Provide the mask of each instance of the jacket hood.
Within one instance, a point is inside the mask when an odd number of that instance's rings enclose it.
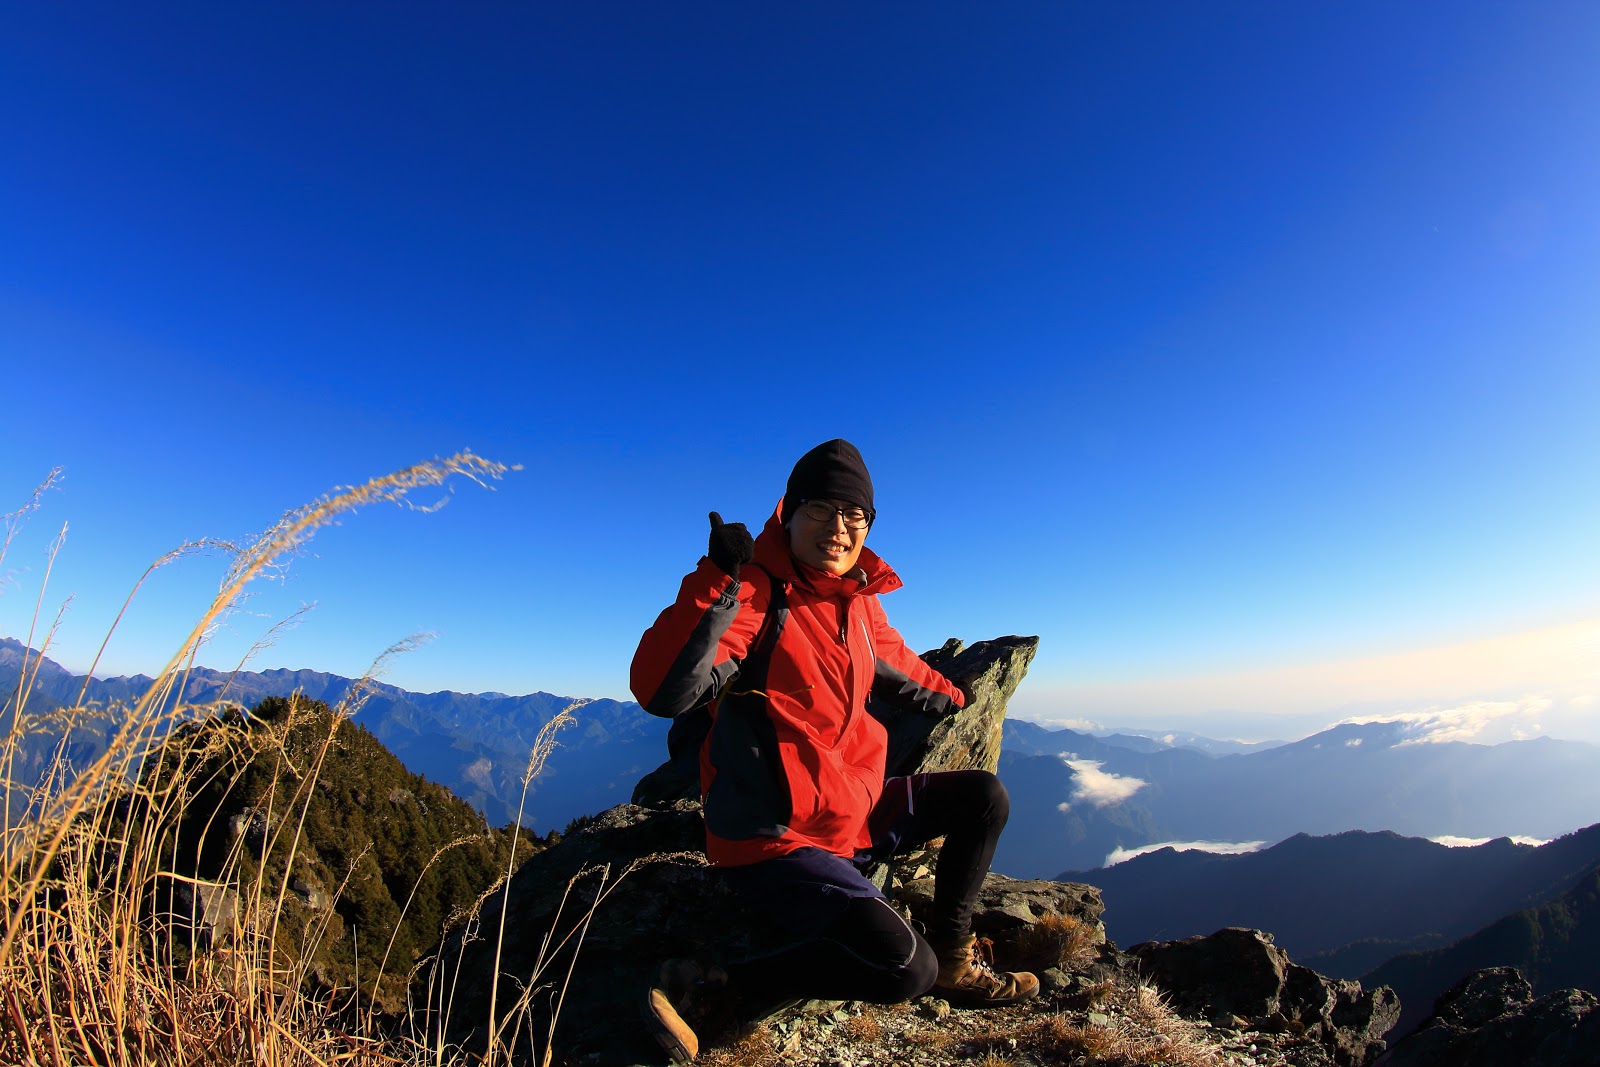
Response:
[[[789,536],[781,521],[782,503],[781,497],[755,541],[753,561],[779,580],[789,584],[802,583],[820,590],[833,583],[847,580],[799,563],[789,550]],[[892,568],[868,547],[863,546],[857,565],[865,573],[866,581],[851,592],[877,594],[891,592],[902,587],[903,582]]]

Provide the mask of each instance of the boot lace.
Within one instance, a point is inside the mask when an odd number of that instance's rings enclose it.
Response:
[[[990,938],[975,938],[968,964],[972,977],[993,985],[1005,985],[1004,981],[994,968],[993,942]]]

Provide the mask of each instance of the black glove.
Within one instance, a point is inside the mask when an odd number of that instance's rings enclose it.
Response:
[[[707,554],[711,561],[732,578],[737,579],[741,565],[753,559],[753,540],[744,523],[724,523],[718,513],[714,511],[708,514],[711,527]]]

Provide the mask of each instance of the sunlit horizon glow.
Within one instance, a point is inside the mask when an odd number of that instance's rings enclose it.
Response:
[[[1225,730],[1213,738],[1251,741],[1296,738],[1253,733],[1265,722],[1302,730],[1301,736],[1339,723],[1404,722],[1417,728],[1416,741],[1468,740],[1484,744],[1543,736],[1600,742],[1594,695],[1600,691],[1600,620],[1590,620],[1447,645],[1352,659],[1258,668],[1197,677],[1144,679],[1020,691],[1012,713],[1045,725],[1091,722],[1131,727],[1198,729],[1199,722]],[[1059,721],[1043,709],[1050,705],[1073,708],[1073,717]]]

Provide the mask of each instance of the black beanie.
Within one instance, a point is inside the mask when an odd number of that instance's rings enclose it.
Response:
[[[787,483],[781,517],[783,523],[788,524],[803,500],[830,499],[858,505],[872,516],[874,512],[872,483],[863,459],[855,446],[842,439],[835,439],[819,445],[809,451],[795,464]]]

